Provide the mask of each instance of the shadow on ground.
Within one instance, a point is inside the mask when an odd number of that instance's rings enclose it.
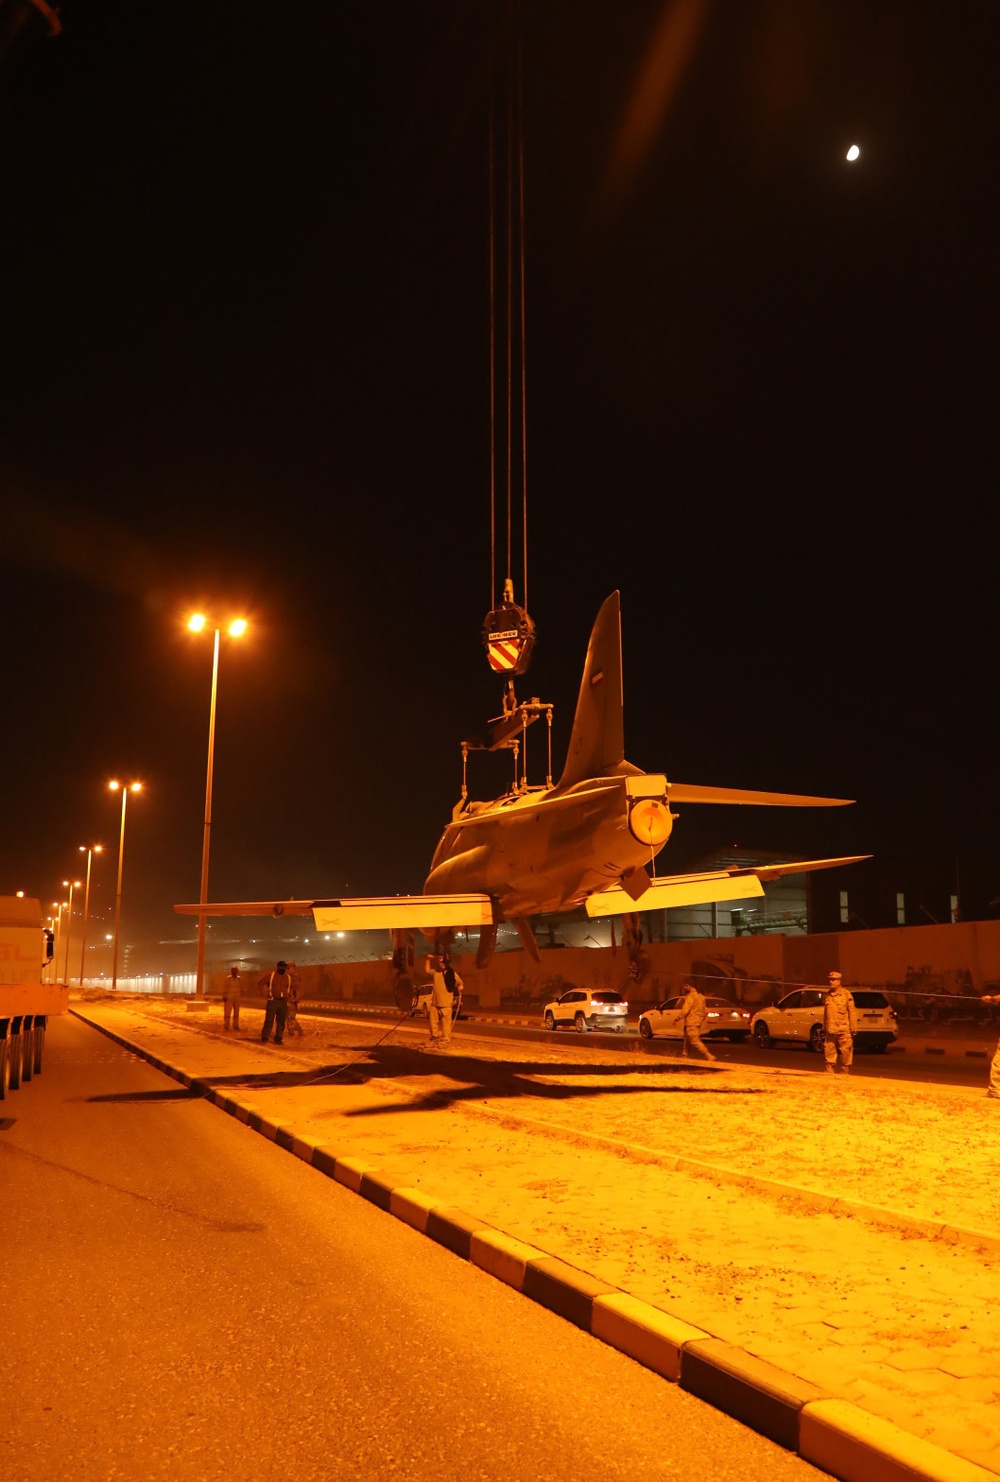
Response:
[[[295,1072],[207,1077],[201,1084],[207,1087],[239,1086],[256,1091],[287,1088],[325,1087],[339,1082],[355,1084],[447,1078],[453,1085],[428,1087],[425,1095],[386,1105],[349,1111],[346,1116],[373,1117],[405,1111],[438,1110],[456,1104],[481,1100],[540,1101],[562,1102],[599,1097],[638,1094],[703,1094],[746,1097],[767,1094],[767,1087],[734,1087],[719,1080],[726,1068],[707,1063],[668,1062],[663,1064],[610,1065],[524,1060],[494,1061],[467,1055],[387,1045],[345,1047],[346,1053],[358,1052],[357,1060]]]

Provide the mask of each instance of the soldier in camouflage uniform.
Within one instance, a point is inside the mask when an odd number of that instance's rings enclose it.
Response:
[[[832,970],[828,977],[829,985],[824,1004],[824,1051],[826,1072],[833,1073],[839,1057],[842,1073],[848,1074],[853,1060],[853,1038],[856,1031],[856,1012],[852,994],[843,986],[841,972]]]
[[[683,1055],[698,1054],[709,1061],[717,1059],[707,1048],[701,1040],[701,1029],[707,1018],[707,1007],[704,997],[692,983],[685,981],[685,996],[680,1007],[680,1016],[683,1029]]]

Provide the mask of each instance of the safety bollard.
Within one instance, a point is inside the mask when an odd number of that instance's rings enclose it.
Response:
[[[34,1059],[34,1072],[40,1075],[42,1068],[42,1059],[44,1038],[47,1022],[47,1015],[36,1015],[34,1036],[35,1040]]]
[[[20,1088],[20,1074],[22,1047],[21,1042],[21,1028],[22,1016],[15,1016],[11,1019],[10,1032],[9,1073],[8,1085],[11,1090],[16,1090]]]
[[[4,1099],[6,1094],[8,1046],[8,1036],[9,1018],[0,1018],[0,1099]]]
[[[23,1017],[21,1037],[21,1079],[26,1083],[31,1081],[32,1077],[33,1051],[33,1030],[34,1016],[29,1014]]]

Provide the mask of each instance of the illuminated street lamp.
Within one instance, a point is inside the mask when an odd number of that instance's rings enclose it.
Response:
[[[69,893],[66,938],[64,964],[64,982],[68,988],[69,982],[70,946],[71,942],[73,890],[81,886],[80,880],[75,881],[63,880],[62,885],[69,888]]]
[[[113,779],[109,784],[110,791],[121,791],[122,798],[119,851],[112,956],[113,960],[112,991],[116,990],[122,886],[123,856],[128,792],[140,792],[142,784],[138,782],[125,784]]]
[[[216,709],[221,627],[215,624],[206,784],[201,873],[199,903],[202,908],[207,904],[208,888],[214,755]],[[198,914],[198,941],[195,998],[203,997],[204,967],[206,936],[206,918],[203,910]],[[239,618],[230,621],[226,630],[229,636],[236,638],[242,637],[248,628],[246,620]],[[187,626],[191,632],[200,633],[210,624],[205,615],[198,613],[191,616]]]
[[[58,954],[61,943],[61,920],[63,904],[57,901],[53,901],[52,906],[54,914],[50,919],[53,930],[53,954],[49,965],[51,976],[49,981],[55,983],[57,979],[58,965]]]
[[[89,847],[85,846],[79,846],[79,852],[87,852],[87,865],[83,925],[80,955],[80,968],[78,988],[82,992],[84,982],[86,942],[89,916],[89,900],[92,858],[93,854],[103,852],[103,846],[98,843]]]

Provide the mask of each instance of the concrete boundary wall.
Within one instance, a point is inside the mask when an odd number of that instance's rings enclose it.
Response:
[[[824,983],[830,968],[840,968],[847,983],[930,992],[981,994],[1000,984],[1000,924],[999,920],[814,935],[765,935],[652,943],[645,946],[644,978],[636,984],[624,948],[562,948],[542,950],[537,964],[523,951],[497,953],[488,967],[479,972],[460,938],[454,955],[471,1003],[484,1008],[531,1009],[571,985],[618,990],[638,1009],[679,992],[685,976],[696,973],[704,989],[751,1003],[773,1001],[787,984]],[[298,966],[303,997],[373,1004],[393,1002],[387,961]],[[213,972],[207,980],[207,992],[219,994],[226,974]]]

